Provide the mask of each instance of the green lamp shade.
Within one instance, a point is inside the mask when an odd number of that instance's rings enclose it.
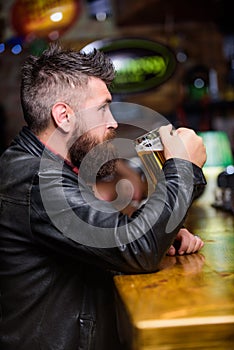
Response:
[[[207,167],[225,167],[233,164],[233,156],[231,147],[229,139],[227,134],[223,131],[207,131],[203,132],[198,132],[198,135],[201,136],[206,147],[207,155],[207,160],[204,166]]]

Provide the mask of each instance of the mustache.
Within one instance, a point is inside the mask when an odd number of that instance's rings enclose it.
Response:
[[[116,134],[117,134],[115,129],[114,128],[110,128],[108,131],[107,135],[105,136],[104,141],[109,141],[113,140],[116,136]]]

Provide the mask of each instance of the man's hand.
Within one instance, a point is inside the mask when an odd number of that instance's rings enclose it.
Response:
[[[164,155],[166,160],[172,158],[179,158],[187,160],[191,162],[200,167],[202,167],[206,160],[206,150],[202,138],[195,133],[192,129],[184,128],[179,128],[175,130],[172,130],[172,126],[170,123],[169,125],[160,127],[159,131],[160,135],[164,148]]]
[[[177,254],[181,255],[194,253],[200,250],[204,245],[204,243],[201,238],[189,232],[186,228],[181,228],[176,237],[176,242],[179,243],[179,247],[177,251],[173,244],[169,249],[167,253],[167,255],[173,256]]]

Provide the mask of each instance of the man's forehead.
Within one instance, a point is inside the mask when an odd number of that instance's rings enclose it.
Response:
[[[98,78],[94,77],[90,77],[88,82],[87,89],[87,98],[92,99],[99,100],[100,102],[103,101],[109,100],[111,99],[111,95],[105,83],[105,82]]]

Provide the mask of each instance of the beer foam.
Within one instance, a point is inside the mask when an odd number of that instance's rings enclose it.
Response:
[[[135,147],[137,152],[148,151],[163,151],[163,147],[158,129],[155,129],[141,136],[134,140],[135,144]]]

